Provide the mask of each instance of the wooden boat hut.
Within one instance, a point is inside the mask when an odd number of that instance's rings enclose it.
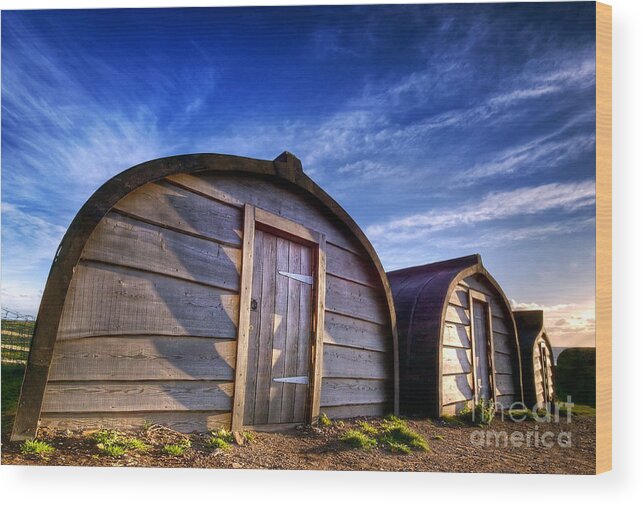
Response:
[[[542,310],[530,310],[528,311],[514,311],[514,316],[516,323],[520,345],[523,377],[524,399],[527,409],[540,408],[551,408],[555,399],[554,370],[554,361],[552,349],[544,327],[544,316]]]
[[[322,412],[336,418],[397,412],[397,346],[393,303],[386,275],[372,246],[350,216],[303,172],[300,160],[286,152],[273,161],[214,154],[185,155],[155,160],[134,167],[109,180],[87,201],[73,221],[57,251],[43,295],[12,436],[15,441],[35,436],[38,425],[72,429],[98,427],[132,428],[148,422],[160,423],[184,432],[207,430],[217,427],[279,429],[314,420]]]
[[[401,409],[412,414],[427,414],[431,416],[453,415],[481,400],[494,400],[497,406],[507,409],[513,402],[522,400],[520,358],[515,324],[509,302],[498,284],[483,266],[479,254],[390,272],[388,276],[393,292],[398,323],[400,366],[400,395]]]

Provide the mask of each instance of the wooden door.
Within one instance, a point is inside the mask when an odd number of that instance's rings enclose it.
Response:
[[[314,276],[313,253],[312,248],[257,228],[255,234],[248,348],[248,366],[244,418],[244,425],[257,425],[305,422],[308,408],[310,374]]]
[[[552,365],[548,350],[544,343],[540,343],[539,348],[541,371],[541,375],[543,391],[542,396],[542,402],[547,404],[553,401],[552,374]]]
[[[476,390],[476,399],[486,401],[493,398],[490,379],[489,346],[489,328],[487,304],[474,299],[473,302],[473,307],[475,358],[476,384],[474,387]]]

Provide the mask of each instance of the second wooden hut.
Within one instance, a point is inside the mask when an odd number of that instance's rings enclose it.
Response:
[[[522,401],[522,390],[520,357],[515,323],[508,300],[498,284],[483,266],[479,254],[390,272],[388,276],[392,288],[397,317],[399,343],[401,408],[408,413],[436,415],[455,414],[481,400],[494,400],[499,407],[508,408],[512,403]]]

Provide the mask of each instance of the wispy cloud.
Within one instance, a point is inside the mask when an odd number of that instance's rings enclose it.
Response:
[[[369,226],[367,232],[373,240],[389,242],[407,241],[424,238],[434,232],[462,225],[466,226],[489,221],[507,218],[519,215],[524,216],[555,210],[571,211],[595,205],[595,181],[584,181],[576,183],[554,183],[532,187],[525,187],[503,192],[491,192],[479,200],[472,201],[467,204],[438,211],[431,210]]]
[[[446,5],[372,8],[322,8],[305,23],[294,10],[284,10],[277,19],[259,10],[235,24],[217,11],[181,11],[181,29],[167,19],[167,11],[147,11],[143,16],[116,11],[70,13],[65,15],[21,13],[3,17],[2,129],[3,203],[3,295],[39,293],[60,237],[81,205],[101,183],[130,166],[154,158],[186,152],[218,152],[271,159],[287,148],[302,158],[306,172],[349,209],[374,242],[387,267],[445,257],[443,252],[467,246],[474,251],[498,238],[510,246],[538,237],[556,237],[576,231],[591,233],[589,214],[594,202],[592,181],[594,54],[592,14],[582,26],[573,25],[578,16],[542,16],[540,11],[500,10],[492,6],[455,7]],[[297,26],[297,31],[273,29],[271,23],[282,27]],[[243,24],[249,18],[261,37]],[[505,29],[519,20],[521,31]],[[113,26],[119,26],[119,38],[113,38]],[[552,13],[563,8],[552,4]]]

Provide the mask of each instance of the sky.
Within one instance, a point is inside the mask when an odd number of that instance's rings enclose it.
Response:
[[[302,159],[305,172],[341,204],[365,231],[388,270],[477,253],[517,309],[543,309],[553,346],[594,346],[595,294],[595,69],[594,2],[571,3],[242,8],[3,11],[2,16],[2,198],[2,307],[35,315],[54,253],[75,213],[103,182],[131,166],[157,157],[210,151],[272,160],[286,149]]]

